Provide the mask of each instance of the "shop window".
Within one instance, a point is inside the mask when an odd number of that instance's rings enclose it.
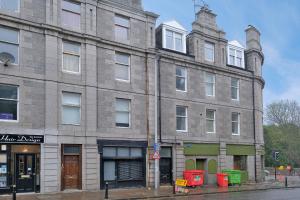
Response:
[[[18,119],[18,107],[19,103],[18,94],[18,87],[16,86],[0,84],[0,121],[17,121]]]
[[[247,156],[242,156],[238,155],[240,156],[234,156],[234,169],[237,170],[242,170],[246,171],[247,169]]]

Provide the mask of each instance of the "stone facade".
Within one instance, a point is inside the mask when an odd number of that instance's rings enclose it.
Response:
[[[182,176],[186,161],[184,143],[220,144],[220,154],[215,156],[221,168],[232,168],[233,157],[226,154],[226,144],[254,145],[256,154],[247,158],[250,180],[262,180],[261,161],[263,150],[262,115],[262,91],[264,83],[261,76],[263,57],[259,41],[259,32],[253,27],[247,27],[246,70],[237,69],[226,65],[226,44],[225,33],[219,30],[215,22],[215,15],[207,10],[198,12],[198,18],[193,24],[193,29],[187,38],[188,53],[184,54],[155,48],[155,25],[158,15],[142,10],[141,1],[131,0],[98,1],[94,0],[81,0],[81,25],[80,30],[65,29],[61,23],[61,0],[21,0],[19,13],[0,10],[0,25],[18,29],[20,38],[19,53],[19,64],[5,67],[0,63],[0,84],[19,85],[19,122],[0,122],[0,132],[10,134],[45,135],[45,142],[41,145],[40,192],[56,192],[61,190],[62,144],[82,144],[82,190],[96,190],[100,188],[101,154],[99,154],[97,140],[146,141],[149,147],[145,155],[146,165],[146,186],[153,185],[153,161],[149,159],[154,135],[154,95],[155,59],[159,54],[161,121],[161,146],[173,146],[173,179]],[[81,93],[81,125],[65,125],[61,123],[62,91]],[[62,68],[62,40],[72,41],[81,43],[81,72],[77,74],[63,73]],[[119,82],[114,79],[115,51],[131,54],[130,62],[131,79],[130,83]],[[131,128],[115,128],[115,98],[131,99]],[[130,18],[129,40],[124,42],[117,41],[114,37],[114,19],[115,13]],[[176,105],[188,106],[188,133],[176,132]],[[175,68],[178,65],[187,67],[187,92],[176,92]],[[216,73],[216,98],[209,98],[205,96],[204,72]],[[216,134],[208,135],[205,131],[205,112],[207,108],[216,110]],[[203,59],[204,49],[203,45],[206,40],[216,43],[214,64],[208,63]],[[240,78],[240,102],[232,102],[230,96],[230,77]],[[241,113],[241,135],[236,137],[231,134],[231,113],[234,111]]]

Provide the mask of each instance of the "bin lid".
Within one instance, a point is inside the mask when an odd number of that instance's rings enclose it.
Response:
[[[185,170],[184,173],[203,173],[206,171],[204,170]]]

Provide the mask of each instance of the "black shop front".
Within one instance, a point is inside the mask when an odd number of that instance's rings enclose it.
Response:
[[[44,135],[28,135],[6,134],[0,134],[0,194],[11,193],[12,191],[12,186],[15,185],[17,192],[21,193],[30,192],[40,192],[40,150],[41,149],[40,144],[44,142]]]

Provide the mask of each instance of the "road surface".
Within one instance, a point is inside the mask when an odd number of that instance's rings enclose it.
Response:
[[[222,193],[217,194],[201,195],[193,195],[186,197],[166,198],[161,198],[161,200],[214,200],[300,200],[300,188],[295,188],[297,189],[282,189],[264,190],[254,191],[244,192]]]

